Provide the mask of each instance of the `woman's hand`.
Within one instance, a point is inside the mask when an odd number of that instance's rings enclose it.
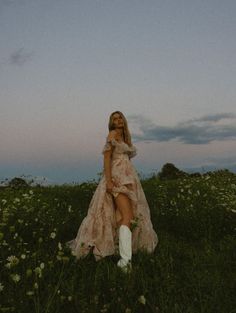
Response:
[[[109,180],[108,182],[107,180],[106,187],[107,192],[111,193],[114,186],[116,186],[116,184],[111,180]]]

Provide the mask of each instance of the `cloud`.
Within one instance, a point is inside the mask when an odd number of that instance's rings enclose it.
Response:
[[[5,8],[10,8],[15,5],[22,4],[23,4],[24,1],[23,0],[19,1],[15,0],[0,0],[0,15],[4,12]]]
[[[5,7],[3,6],[8,6],[14,3],[16,1],[12,0],[0,0],[0,8]]]
[[[4,7],[8,7],[14,5],[19,5],[17,4],[22,5],[25,3],[25,0],[19,0],[21,1],[17,0],[0,0],[0,8]]]
[[[16,0],[0,0],[0,3],[3,5],[10,5],[16,2]]]
[[[219,141],[224,140],[236,139],[236,114],[232,113],[222,113],[218,114],[215,114],[203,116],[199,118],[192,119],[178,123],[177,125],[172,127],[168,126],[159,126],[155,124],[148,119],[142,116],[138,115],[132,115],[127,118],[131,122],[138,123],[142,134],[133,134],[132,137],[135,142],[139,141],[143,141],[147,142],[149,141],[166,142],[175,139],[186,144],[207,144],[215,140]]]
[[[200,118],[196,118],[191,120],[192,121],[214,121],[216,122],[223,119],[228,119],[235,118],[236,116],[235,114],[231,113],[218,113],[220,114],[208,115],[204,116]]]
[[[27,53],[23,51],[24,49],[22,46],[21,48],[17,50],[10,55],[9,62],[12,65],[18,65],[20,66],[31,60],[32,56],[33,56],[33,52],[29,53]]]
[[[229,156],[225,157],[220,157],[212,155],[207,158],[207,159],[210,163],[211,164],[229,164],[233,165],[232,164],[236,165],[236,155]]]

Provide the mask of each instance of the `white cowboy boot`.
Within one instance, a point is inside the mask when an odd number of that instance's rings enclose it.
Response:
[[[121,258],[116,265],[122,269],[122,271],[126,273],[132,269],[131,261],[132,255],[132,233],[130,229],[127,225],[124,225],[122,224],[119,229],[119,251]]]

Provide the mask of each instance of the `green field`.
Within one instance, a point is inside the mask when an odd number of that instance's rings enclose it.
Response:
[[[65,242],[74,238],[82,220],[86,215],[89,204],[97,185],[95,181],[72,186],[67,185],[50,187],[8,188],[0,188],[0,243],[1,247],[0,274],[0,312],[33,313],[59,312],[76,313],[111,312],[124,313],[143,312],[174,313],[232,313],[236,311],[236,175],[226,171],[220,171],[197,177],[182,178],[164,181],[155,176],[141,181],[151,212],[152,223],[159,239],[158,245],[153,255],[142,252],[132,256],[133,272],[127,276],[116,266],[117,256],[109,256],[96,263],[92,254],[79,261],[75,258],[65,246]]]

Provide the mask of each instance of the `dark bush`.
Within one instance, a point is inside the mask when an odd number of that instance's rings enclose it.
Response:
[[[9,187],[14,188],[30,187],[30,186],[24,179],[17,177],[16,177],[12,179],[8,184]]]
[[[185,172],[178,169],[174,164],[170,163],[167,163],[162,167],[161,171],[158,175],[161,180],[165,180],[181,178],[188,177],[189,175],[189,174]]]

